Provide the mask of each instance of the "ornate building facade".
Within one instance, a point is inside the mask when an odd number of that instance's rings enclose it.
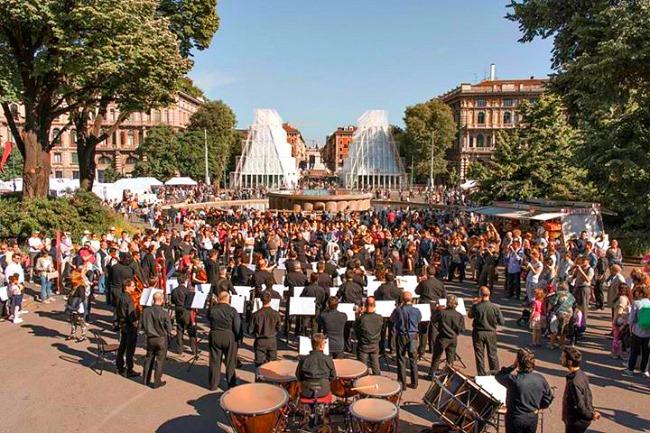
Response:
[[[466,179],[468,168],[471,163],[481,160],[488,160],[495,151],[498,131],[516,128],[520,120],[518,108],[523,100],[535,101],[544,92],[548,79],[536,79],[532,77],[528,79],[519,79],[505,80],[489,79],[476,84],[465,83],[438,97],[452,108],[453,114],[458,126],[459,131],[457,140],[449,154],[450,159],[460,175],[461,181]]]
[[[109,167],[116,171],[120,176],[129,176],[133,170],[137,160],[136,149],[144,140],[149,128],[160,125],[166,125],[176,129],[184,129],[189,123],[190,116],[202,105],[203,101],[183,93],[178,93],[175,104],[162,109],[132,113],[109,138],[98,146],[96,154],[97,170],[97,180],[103,183],[105,172]],[[79,178],[79,169],[74,130],[67,130],[61,134],[60,139],[51,152],[52,177],[61,178]],[[0,139],[2,143],[13,140],[5,117],[0,111]],[[109,106],[106,120],[104,124],[106,128],[114,124],[119,115],[119,109],[115,106]],[[55,137],[67,122],[67,116],[61,116],[52,123],[51,137]],[[22,107],[14,103],[11,108],[17,114],[17,123],[20,128],[24,120]]]
[[[352,142],[353,136],[357,126],[351,126],[339,127],[330,135],[326,137],[326,143],[322,150],[322,160],[326,167],[333,173],[338,172],[343,166],[344,160],[348,157],[350,143]]]

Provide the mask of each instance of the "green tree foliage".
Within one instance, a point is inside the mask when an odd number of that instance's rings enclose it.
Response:
[[[213,183],[217,183],[223,178],[224,166],[228,165],[239,141],[235,130],[236,118],[230,107],[221,101],[210,101],[199,108],[190,119],[190,123],[186,131],[176,133],[170,127],[157,127],[150,130],[143,144],[138,148],[139,160],[135,167],[134,175],[143,176],[151,176],[164,180],[168,179],[176,175],[188,176],[198,181],[204,180],[205,166],[204,146],[207,137],[209,174]]]
[[[586,170],[578,165],[575,152],[582,143],[582,138],[578,132],[568,124],[559,97],[547,93],[535,103],[523,102],[520,107],[523,122],[523,126],[510,132],[499,133],[495,155],[487,164],[475,163],[470,166],[469,177],[480,182],[480,190],[475,197],[481,201],[498,200],[521,200],[534,198],[564,200],[585,200],[593,198],[594,190],[586,180]]]
[[[179,90],[195,98],[200,99],[207,99],[204,94],[203,90],[196,86],[190,78],[186,76],[187,77],[182,77],[179,81]]]
[[[584,130],[585,138],[579,153],[582,161],[589,170],[589,175],[603,195],[605,205],[614,207],[626,220],[628,226],[645,228],[650,217],[650,199],[647,186],[650,182],[650,25],[650,3],[646,0],[597,0],[587,1],[539,0],[522,0],[511,2],[512,12],[508,18],[518,23],[522,32],[521,42],[528,42],[538,38],[553,38],[553,67],[555,71],[551,83],[553,89],[561,96],[572,123]]]
[[[24,197],[42,197],[47,194],[50,169],[50,151],[58,138],[50,135],[51,123],[60,116],[69,116],[70,122],[61,132],[72,127],[76,130],[82,188],[91,189],[94,178],[95,147],[110,135],[130,113],[171,103],[180,80],[191,67],[190,54],[192,48],[202,49],[207,46],[218,25],[215,0],[69,0],[38,0],[32,1],[0,0],[0,102],[15,140],[25,160],[24,179]],[[10,101],[19,101],[25,106],[24,134],[19,133],[14,116],[9,107]],[[105,126],[107,106],[116,103],[121,113],[109,128]]]
[[[416,177],[420,182],[428,178],[433,160],[433,171],[434,176],[444,175],[447,171],[446,153],[452,145],[456,136],[457,127],[450,107],[437,98],[426,102],[407,107],[405,111],[404,121],[406,127],[404,136],[399,138],[400,153],[408,165],[412,165]],[[433,145],[433,159],[431,155]]]

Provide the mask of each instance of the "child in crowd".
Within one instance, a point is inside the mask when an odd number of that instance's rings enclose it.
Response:
[[[532,346],[537,347],[541,346],[541,336],[542,326],[543,308],[545,296],[544,289],[538,288],[533,291],[534,298],[531,304],[531,313],[529,325],[532,332]]]
[[[12,320],[14,324],[18,324],[23,322],[23,319],[20,318],[23,296],[23,292],[24,288],[22,284],[19,283],[19,274],[14,274],[9,276],[8,281],[8,293],[10,297],[10,313],[9,320]]]
[[[86,288],[84,284],[84,279],[81,271],[77,270],[71,274],[71,280],[73,288],[68,297],[66,307],[66,311],[70,314],[71,333],[65,340],[72,340],[76,338],[78,342],[84,341],[86,338],[85,334],[87,329],[85,318],[85,312]],[[76,335],[79,327],[81,331],[81,335],[78,339]]]
[[[574,346],[577,344],[578,340],[582,338],[584,333],[586,330],[586,321],[583,313],[581,309],[575,308],[572,319],[572,324],[571,345]]]
[[[631,295],[629,287],[624,283],[620,283],[618,290],[618,295],[613,304],[612,336],[613,336],[611,351],[611,358],[616,359],[621,359],[623,355],[623,349],[622,332],[628,321],[628,317],[631,304]]]

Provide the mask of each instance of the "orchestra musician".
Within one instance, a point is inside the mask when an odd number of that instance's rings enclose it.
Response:
[[[464,331],[464,317],[455,309],[458,305],[458,300],[455,295],[449,294],[446,299],[447,303],[446,308],[440,311],[437,320],[433,325],[437,327],[437,337],[434,346],[431,367],[429,373],[429,378],[432,378],[438,368],[443,351],[446,355],[446,364],[451,366],[455,360],[458,335]]]
[[[388,300],[395,301],[396,305],[400,300],[402,293],[401,289],[397,287],[395,280],[395,276],[392,271],[385,271],[385,282],[378,287],[374,294],[375,300]],[[383,325],[381,333],[380,346],[380,355],[383,355],[387,352],[391,352],[393,347],[393,329],[388,318],[383,320]]]
[[[418,356],[421,357],[426,353],[427,346],[432,349],[437,338],[437,331],[436,324],[440,313],[436,307],[440,298],[446,298],[447,294],[444,283],[436,278],[436,266],[429,264],[426,269],[426,274],[427,278],[421,281],[415,289],[415,293],[420,296],[419,303],[424,304],[430,304],[431,308],[431,321],[420,323],[419,337]]]
[[[357,319],[355,323],[355,332],[358,340],[357,351],[357,359],[366,365],[370,370],[372,375],[381,375],[379,360],[379,345],[383,323],[383,319],[379,314],[375,313],[375,297],[367,297],[362,314]]]
[[[358,275],[351,269],[347,269],[345,275],[345,282],[338,289],[337,296],[341,301],[343,303],[353,303],[359,308],[363,302],[363,288],[359,281]],[[350,337],[350,331],[352,328],[352,323],[346,322],[344,326],[344,333],[345,351],[352,352],[352,345]]]
[[[347,322],[347,314],[337,310],[339,301],[336,297],[330,297],[328,300],[328,309],[321,314],[317,320],[318,326],[320,330],[329,340],[329,352],[334,359],[341,358],[343,357],[344,347],[345,342],[344,337],[344,327]]]
[[[179,286],[172,292],[171,299],[174,306],[176,323],[177,354],[183,353],[184,349],[183,337],[186,331],[188,333],[191,351],[194,357],[198,356],[197,334],[197,330],[190,317],[190,309],[193,297],[190,294],[190,290],[187,284],[187,277],[183,274],[178,274],[178,280]]]
[[[312,297],[316,299],[315,315],[310,318],[302,318],[306,323],[311,322],[311,328],[312,334],[316,332],[317,326],[317,319],[325,308],[329,297],[328,290],[319,285],[318,281],[320,277],[317,273],[312,273],[310,276],[310,284],[306,286],[301,294],[301,297]]]
[[[116,302],[116,310],[117,318],[120,334],[120,341],[117,356],[116,363],[118,374],[125,375],[130,378],[139,376],[140,374],[134,371],[134,364],[133,359],[137,343],[137,331],[138,319],[136,315],[136,309],[132,299],[132,296],[136,289],[134,280],[130,279],[123,280],[122,291]]]
[[[235,309],[230,305],[230,294],[226,292],[221,292],[213,299],[211,307],[208,312],[208,320],[210,324],[209,345],[209,388],[213,391],[218,389],[221,377],[221,363],[225,360],[227,388],[236,387],[236,376],[235,372],[237,357],[237,337],[240,333],[241,329],[241,325],[240,316]]]
[[[168,315],[164,310],[162,306],[164,302],[164,296],[162,292],[156,292],[153,296],[153,306],[145,308],[141,320],[143,330],[147,338],[145,362],[143,372],[143,381],[145,385],[150,385],[151,381],[152,371],[155,370],[153,387],[158,388],[163,386],[167,383],[161,380],[164,369],[164,364],[167,352],[168,341],[171,337],[171,330],[172,326]],[[157,279],[154,275],[149,283],[156,283]]]
[[[281,328],[282,319],[279,312],[275,311],[270,304],[272,299],[270,293],[264,292],[261,297],[263,306],[252,315],[249,327],[249,331],[254,337],[254,362],[257,367],[267,362],[277,360],[277,334]]]
[[[402,295],[402,304],[398,305],[392,314],[390,320],[394,327],[396,338],[396,348],[397,362],[398,380],[404,388],[406,385],[406,369],[407,356],[409,362],[411,383],[409,386],[414,389],[418,387],[417,344],[418,328],[422,317],[421,312],[412,305],[412,293],[406,290]]]
[[[323,353],[325,345],[325,337],[322,333],[317,333],[312,336],[312,349],[309,355],[300,359],[295,373],[296,377],[301,384],[301,396],[309,398],[321,398],[330,395],[330,382],[336,378],[336,372],[332,357]]]

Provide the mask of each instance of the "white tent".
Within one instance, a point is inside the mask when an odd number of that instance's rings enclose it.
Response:
[[[192,179],[188,177],[174,177],[165,182],[165,185],[174,186],[190,186],[197,185],[197,182]]]
[[[357,129],[350,144],[348,156],[345,161],[340,175],[346,188],[352,189],[369,187],[398,188],[405,180],[405,171],[395,142],[390,132],[387,112],[383,110],[368,110],[358,120]]]
[[[124,190],[128,190],[135,194],[144,193],[148,193],[152,191],[151,187],[163,185],[162,182],[153,177],[139,177],[137,178],[125,178],[117,180],[113,185],[117,188]]]
[[[287,188],[292,190],[297,185],[298,177],[297,161],[292,156],[292,149],[287,140],[287,134],[283,127],[283,122],[277,111],[273,109],[256,109],[254,115],[254,121],[248,132],[241,156],[238,162],[236,170],[232,175],[231,184],[237,188],[263,186],[273,189]]]

